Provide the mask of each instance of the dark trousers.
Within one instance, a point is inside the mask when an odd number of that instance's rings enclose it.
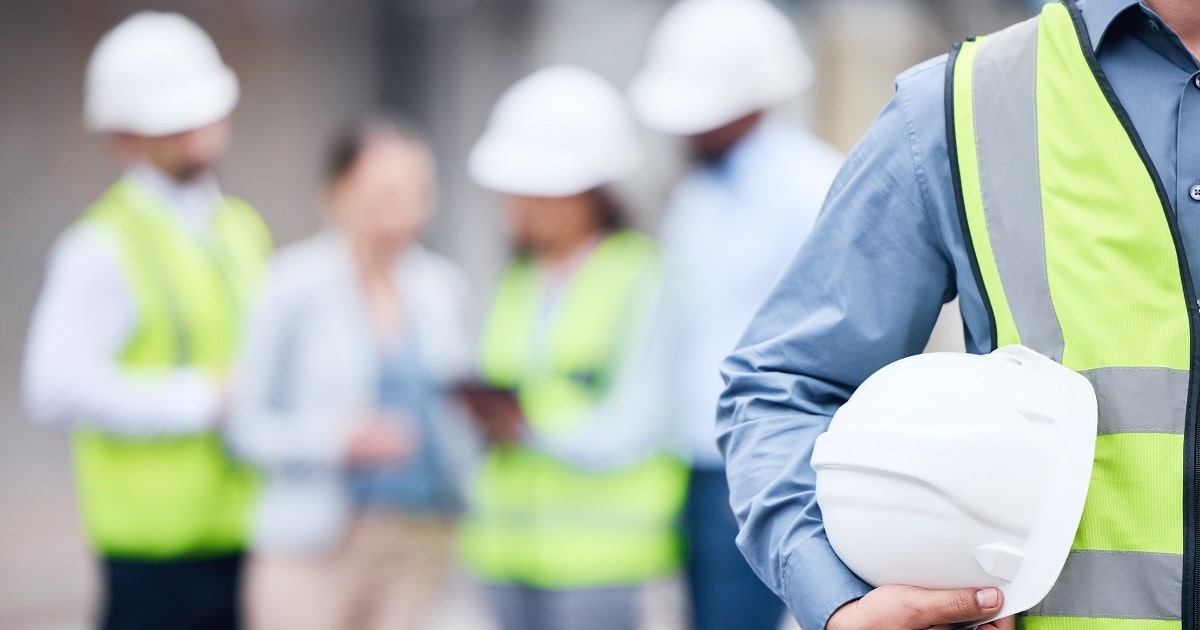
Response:
[[[737,524],[729,504],[729,491],[724,470],[692,468],[688,496],[684,514],[684,524],[687,543],[686,574],[690,599],[692,626],[693,630],[777,630],[782,624],[784,605],[755,575],[736,546]]]
[[[240,627],[239,614],[243,558],[240,554],[212,558],[157,561],[102,558],[105,594],[101,615],[101,629],[106,630],[236,630]]]

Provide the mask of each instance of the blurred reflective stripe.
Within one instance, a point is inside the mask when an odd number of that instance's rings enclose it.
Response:
[[[975,59],[981,43],[987,38],[977,38],[962,43],[951,51],[947,69],[947,84],[946,89],[948,150],[951,155],[951,171],[958,204],[959,218],[965,242],[969,244],[968,255],[990,321],[993,345],[997,347],[1021,342],[1001,281],[988,230],[988,221],[984,212],[976,141],[973,82]],[[955,86],[968,86],[956,90]]]
[[[181,289],[171,281],[166,272],[168,259],[161,250],[161,244],[152,238],[133,238],[125,235],[141,233],[153,234],[154,226],[147,224],[138,213],[123,213],[112,218],[113,228],[118,234],[118,238],[128,250],[128,255],[136,261],[132,267],[140,270],[155,287],[153,294],[159,301],[169,324],[173,355],[173,365],[186,366],[194,355],[192,334],[185,321],[182,304],[178,294]]]
[[[980,199],[995,262],[1021,343],[1036,348],[1047,356],[1061,363],[1064,341],[1051,301],[1046,269],[1045,237],[1042,221],[1037,152],[1037,120],[1035,82],[1038,20],[1032,19],[990,36],[980,44],[975,58],[972,97],[976,139],[975,148],[979,173]],[[991,124],[992,121],[1006,121],[1003,125]]]
[[[1099,434],[1128,433],[1159,433],[1184,434],[1189,373],[1183,370],[1160,368],[1133,368],[1115,367],[1090,370],[1080,373],[1092,383],[1097,393],[1100,413]]]
[[[1032,615],[1173,620],[1179,618],[1182,592],[1182,555],[1101,551],[1072,551],[1059,578],[1049,596],[1027,613]]]

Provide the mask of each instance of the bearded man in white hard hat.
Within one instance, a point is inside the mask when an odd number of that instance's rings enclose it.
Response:
[[[677,422],[690,444],[692,467],[685,523],[688,534],[687,570],[693,626],[699,630],[736,628],[775,630],[784,612],[780,600],[756,577],[735,546],[737,524],[731,511],[723,463],[715,445],[715,410],[722,383],[716,366],[734,345],[790,257],[806,237],[841,159],[832,149],[774,110],[796,96],[811,82],[813,70],[790,21],[763,0],[685,0],[673,6],[660,21],[649,42],[645,64],[630,86],[630,97],[636,114],[649,129],[684,139],[694,166],[675,187],[661,232],[666,270],[659,329],[652,356],[665,377],[666,412]]]
[[[107,628],[229,629],[239,626],[237,600],[253,479],[227,456],[217,430],[225,411],[225,375],[235,354],[244,311],[271,243],[259,216],[245,203],[223,195],[212,172],[229,141],[228,117],[238,98],[238,82],[205,32],[179,14],[141,12],[130,17],[101,38],[87,66],[85,120],[89,130],[107,134],[125,172],[55,244],[29,336],[25,366],[25,397],[30,413],[39,423],[72,429],[78,492],[87,535],[100,558],[104,589],[100,626]]]

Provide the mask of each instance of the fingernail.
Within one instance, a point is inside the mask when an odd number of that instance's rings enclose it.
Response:
[[[986,609],[996,608],[999,604],[1000,592],[995,588],[987,588],[977,591],[976,596],[977,602],[981,608]]]

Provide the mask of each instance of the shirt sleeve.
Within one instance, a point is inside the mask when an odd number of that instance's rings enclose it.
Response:
[[[348,437],[346,423],[336,421],[349,413],[343,400],[333,397],[319,403],[315,400],[299,405],[294,399],[298,387],[313,386],[295,377],[295,369],[302,362],[298,349],[309,329],[304,325],[304,313],[311,305],[282,279],[284,266],[276,262],[268,278],[265,290],[252,311],[233,380],[230,421],[226,432],[230,445],[239,456],[265,469],[334,468],[343,466]]]
[[[812,233],[752,321],[737,349],[721,366],[726,387],[719,404],[718,444],[727,462],[732,506],[741,526],[737,544],[761,578],[785,601],[804,628],[821,629],[840,606],[864,595],[871,589],[842,564],[827,540],[815,496],[811,452],[816,438],[826,430],[833,414],[863,380],[886,364],[922,351],[943,303],[954,297],[954,272],[938,222],[932,219],[924,194],[923,165],[930,158],[915,151],[914,133],[944,133],[944,116],[935,108],[921,111],[914,126],[910,89],[940,90],[943,63],[915,87],[899,82],[897,92],[844,164],[832,187]],[[925,93],[920,102],[937,103],[941,99]]]
[[[124,368],[119,361],[120,352],[137,325],[136,307],[111,243],[104,232],[92,225],[79,225],[66,232],[51,252],[45,283],[34,312],[25,352],[23,389],[28,414],[38,423],[61,426],[88,425],[109,433],[150,436],[194,433],[212,428],[220,408],[220,384],[198,369],[182,368],[155,374],[139,374]]]

